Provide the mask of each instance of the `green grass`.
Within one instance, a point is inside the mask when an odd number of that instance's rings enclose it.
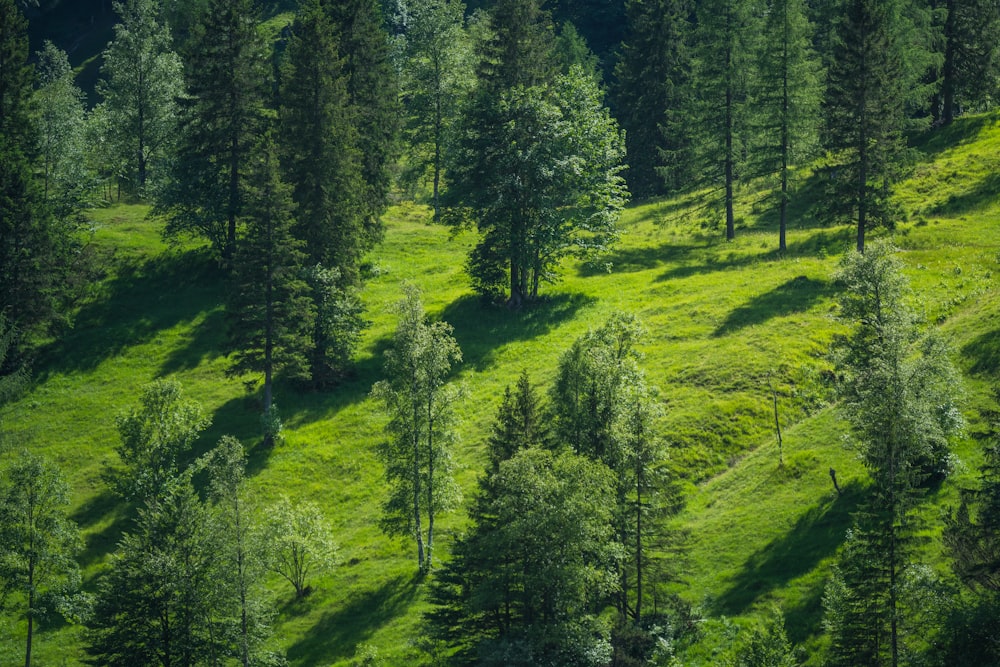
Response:
[[[422,658],[410,642],[419,634],[427,584],[417,577],[412,545],[382,536],[376,524],[384,485],[373,451],[384,420],[367,393],[381,375],[382,356],[395,324],[392,307],[405,280],[422,288],[428,312],[452,324],[465,359],[453,378],[467,389],[459,406],[458,481],[470,492],[484,463],[483,440],[505,387],[526,367],[538,388],[548,390],[562,350],[618,309],[637,313],[647,328],[643,365],[665,402],[671,468],[684,483],[687,505],[670,527],[689,536],[675,591],[712,616],[742,619],[775,602],[785,610],[790,638],[812,652],[823,642],[818,633],[824,580],[866,481],[853,452],[841,445],[846,429],[830,401],[827,349],[842,326],[836,319],[834,269],[853,239],[851,227],[817,227],[808,215],[808,202],[793,209],[787,254],[778,255],[774,212],[762,205],[744,207],[736,242],[725,243],[720,229],[702,227],[687,198],[641,203],[626,211],[622,243],[598,266],[567,262],[560,283],[545,287],[543,302],[517,313],[482,306],[468,288],[462,264],[475,236],[432,225],[426,207],[401,203],[387,214],[386,242],[371,255],[372,277],[363,292],[370,324],[358,351],[355,376],[330,393],[303,393],[282,385],[275,394],[287,427],[286,442],[267,452],[258,446],[258,397],[226,374],[223,275],[198,244],[165,245],[143,205],[94,210],[90,250],[103,260],[104,271],[73,318],[73,328],[39,352],[33,389],[1,413],[11,439],[53,458],[65,469],[73,489],[73,515],[85,532],[85,585],[91,587],[130,519],[104,487],[100,473],[116,442],[113,416],[135,402],[139,387],[157,377],[174,376],[213,418],[213,425],[195,446],[200,453],[228,432],[250,445],[251,486],[263,506],[282,493],[319,503],[333,523],[341,548],[341,565],[313,582],[315,593],[298,603],[277,579],[271,584],[278,615],[275,640],[295,665],[349,664],[359,645],[373,645],[388,664],[419,664]],[[955,486],[974,477],[982,410],[994,409],[1000,347],[1000,300],[996,296],[998,206],[993,173],[1000,133],[994,116],[969,118],[924,140],[925,155],[898,190],[905,218],[893,233],[927,323],[940,326],[967,377],[970,436],[959,447],[967,472],[931,493],[921,514],[927,525],[926,558],[940,564],[936,535],[940,508],[955,500]],[[37,640],[39,664],[80,664],[80,629],[60,626],[43,629]],[[0,663],[14,662],[24,627],[7,616],[0,626]],[[453,536],[465,526],[462,512],[440,521],[437,555],[446,559]],[[786,465],[778,466],[769,379],[778,391]],[[690,650],[690,665],[713,652],[703,645]],[[837,497],[829,477],[832,466],[845,493]],[[808,194],[820,188],[807,178],[801,187]]]

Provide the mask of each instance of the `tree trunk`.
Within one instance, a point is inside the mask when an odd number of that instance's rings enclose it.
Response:
[[[947,0],[946,5],[947,14],[944,27],[945,39],[945,50],[942,68],[942,83],[941,96],[942,100],[941,121],[944,126],[953,122],[955,116],[956,64],[956,42],[958,38],[956,34],[957,11],[956,0]]]

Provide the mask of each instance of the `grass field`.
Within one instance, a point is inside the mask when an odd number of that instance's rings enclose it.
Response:
[[[622,243],[598,266],[568,262],[558,285],[545,286],[543,302],[517,313],[483,306],[468,288],[462,264],[475,235],[434,226],[424,206],[404,202],[388,211],[386,242],[371,255],[372,275],[363,294],[370,322],[357,355],[355,376],[330,393],[302,393],[283,385],[275,393],[287,428],[285,441],[270,451],[258,446],[258,396],[225,375],[224,277],[198,243],[164,244],[146,206],[122,205],[91,211],[94,230],[89,246],[105,268],[63,336],[39,351],[31,391],[1,413],[9,441],[41,452],[61,464],[73,488],[73,515],[87,538],[82,563],[89,588],[131,519],[100,479],[103,465],[114,454],[114,416],[135,402],[140,386],[158,377],[175,377],[214,420],[195,448],[203,453],[224,434],[237,435],[251,450],[252,489],[262,507],[283,493],[319,503],[335,528],[341,551],[340,565],[314,582],[315,593],[297,603],[277,579],[272,589],[278,614],[275,641],[294,665],[349,665],[360,647],[373,647],[388,665],[419,664],[427,658],[414,645],[427,604],[411,544],[384,537],[376,526],[384,485],[373,453],[384,421],[367,392],[381,376],[382,356],[395,324],[391,310],[404,280],[420,286],[430,315],[451,322],[465,359],[453,378],[467,389],[458,407],[461,439],[455,451],[461,487],[470,492],[485,461],[483,443],[502,392],[525,367],[538,388],[547,392],[563,349],[617,310],[637,313],[648,332],[641,346],[648,378],[662,390],[671,469],[685,485],[686,507],[668,528],[686,535],[684,555],[676,560],[677,592],[711,618],[741,620],[775,603],[784,610],[790,638],[811,655],[820,644],[821,597],[826,574],[865,487],[865,475],[853,451],[843,446],[845,430],[827,385],[829,343],[844,327],[836,318],[835,266],[854,240],[851,227],[817,227],[800,204],[789,231],[789,252],[778,255],[774,212],[759,206],[742,210],[735,242],[725,243],[722,230],[700,225],[692,200],[642,202],[626,211]],[[905,216],[891,235],[900,248],[917,304],[929,326],[940,326],[966,376],[969,435],[957,446],[965,471],[928,495],[920,512],[926,526],[925,558],[939,566],[940,510],[956,500],[956,488],[974,478],[979,438],[988,430],[979,415],[994,407],[1000,357],[1000,299],[997,295],[1000,133],[996,116],[969,117],[923,141],[924,155],[897,193]],[[43,628],[35,641],[39,665],[79,664],[82,657],[80,628],[62,625]],[[0,665],[16,662],[24,626],[8,615],[0,625]],[[460,511],[439,522],[438,553],[444,557],[465,516]],[[779,467],[769,380],[777,390],[785,466]],[[692,647],[687,664],[712,664],[714,645]],[[720,619],[712,641],[730,641],[732,634]],[[844,494],[834,492],[829,469],[834,467]]]

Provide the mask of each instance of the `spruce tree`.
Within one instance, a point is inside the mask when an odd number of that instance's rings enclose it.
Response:
[[[625,131],[628,169],[625,173],[630,190],[636,197],[648,197],[675,191],[689,185],[686,159],[691,133],[686,112],[689,108],[690,42],[692,28],[687,0],[630,0],[626,6],[628,30],[615,71],[614,110]]]
[[[735,186],[741,178],[748,137],[748,96],[755,37],[760,29],[749,0],[709,0],[697,4],[696,57],[693,84],[696,94],[693,102],[697,175],[701,185],[709,187],[713,204],[719,203],[724,211],[726,240],[735,239]]]
[[[825,105],[826,117],[825,145],[832,158],[832,185],[823,207],[836,219],[852,218],[857,222],[856,247],[859,252],[864,252],[866,230],[876,224],[891,224],[890,194],[903,148],[903,132],[905,93],[902,84],[904,76],[903,62],[898,37],[899,14],[896,0],[847,0],[844,13],[838,26],[833,58],[828,71]]]
[[[362,186],[360,190],[360,203],[365,229],[363,249],[368,250],[381,240],[383,232],[380,217],[388,205],[393,168],[399,149],[400,112],[398,78],[390,57],[389,38],[384,27],[378,0],[347,0],[325,2],[340,37],[340,53],[344,57],[348,91],[358,134],[358,148],[361,159]]]
[[[57,316],[61,279],[71,265],[72,221],[54,219],[48,207],[38,177],[38,134],[31,118],[33,69],[28,62],[27,23],[14,0],[0,0],[0,307],[10,323],[25,335],[36,331]]]
[[[806,4],[801,0],[771,0],[767,6],[758,75],[755,79],[755,93],[753,97],[753,121],[756,141],[752,155],[761,174],[777,176],[779,191],[779,251],[786,251],[787,208],[791,197],[790,184],[792,165],[809,156],[817,141],[820,122],[821,77],[819,59],[812,47],[812,27],[806,16]]]
[[[265,421],[265,444],[272,444],[277,432],[267,424],[277,425],[273,401],[273,382],[277,374],[300,379],[308,377],[308,352],[315,313],[302,267],[305,258],[299,241],[292,234],[293,227],[291,188],[282,181],[271,132],[267,132],[254,152],[254,162],[251,166],[245,210],[245,227],[235,259],[229,308],[230,346],[235,362],[230,372],[235,375],[252,373],[263,377],[263,413]]]
[[[188,78],[188,97],[185,101],[182,136],[172,180],[158,203],[159,211],[167,215],[166,234],[194,233],[206,237],[223,260],[232,261],[236,250],[238,221],[244,213],[244,189],[250,150],[262,128],[268,70],[265,48],[258,30],[259,11],[255,0],[211,0],[195,26],[185,64]]]
[[[1000,5],[991,0],[943,0],[945,15],[943,27],[944,50],[940,75],[939,108],[941,124],[950,124],[959,113],[971,106],[986,103],[996,89],[1000,72],[998,60],[998,44],[1000,40]]]

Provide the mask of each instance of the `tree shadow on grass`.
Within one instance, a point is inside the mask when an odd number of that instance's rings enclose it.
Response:
[[[953,217],[984,210],[997,202],[997,196],[1000,191],[1000,174],[990,173],[962,194],[948,196],[947,200],[935,206],[930,212],[934,215]]]
[[[1000,328],[981,335],[965,345],[961,349],[962,354],[970,363],[968,370],[971,375],[998,377],[1000,373]]]
[[[226,333],[225,310],[220,306],[209,312],[194,326],[184,345],[176,348],[165,361],[159,371],[159,376],[167,376],[182,371],[194,369],[204,362],[223,355]]]
[[[528,340],[545,334],[561,324],[573,318],[580,309],[595,301],[594,297],[578,293],[546,297],[517,311],[485,305],[478,296],[469,295],[461,297],[444,308],[438,317],[454,327],[454,335],[462,351],[464,364],[478,371],[485,369],[492,363],[497,350],[512,342]]]
[[[117,275],[102,286],[100,296],[85,304],[74,319],[73,327],[51,345],[41,351],[37,367],[43,379],[52,373],[85,371],[90,370],[129,347],[153,340],[157,333],[193,319],[200,313],[217,308],[221,295],[219,270],[207,252],[193,250],[182,253],[167,253],[141,263],[126,264],[118,268]]]
[[[812,507],[802,514],[794,526],[785,534],[750,556],[728,590],[716,600],[717,612],[727,615],[738,615],[750,608],[757,599],[814,569],[819,562],[835,553],[853,521],[852,517],[864,495],[862,485],[857,481],[844,486],[841,496]]]
[[[997,119],[993,113],[984,115],[966,116],[958,118],[948,126],[931,128],[917,138],[916,143],[920,150],[922,161],[931,162],[939,154],[956,146],[974,141],[986,127],[995,123]]]
[[[731,311],[725,320],[716,330],[713,335],[718,337],[733,333],[747,327],[762,324],[770,319],[807,311],[816,303],[833,292],[831,282],[811,279],[805,276],[798,276],[768,292],[753,298],[747,303]]]
[[[335,611],[325,612],[317,623],[289,648],[286,655],[291,663],[304,666],[327,665],[352,656],[357,646],[370,638],[380,627],[406,612],[407,608],[418,598],[420,589],[419,584],[420,578],[399,576],[386,582],[378,588],[348,600],[345,605]]]
[[[577,274],[582,277],[590,277],[615,273],[631,273],[658,268],[664,264],[691,261],[692,254],[712,247],[712,243],[702,245],[666,243],[658,246],[648,246],[614,250],[601,256],[594,261],[581,264]]]

